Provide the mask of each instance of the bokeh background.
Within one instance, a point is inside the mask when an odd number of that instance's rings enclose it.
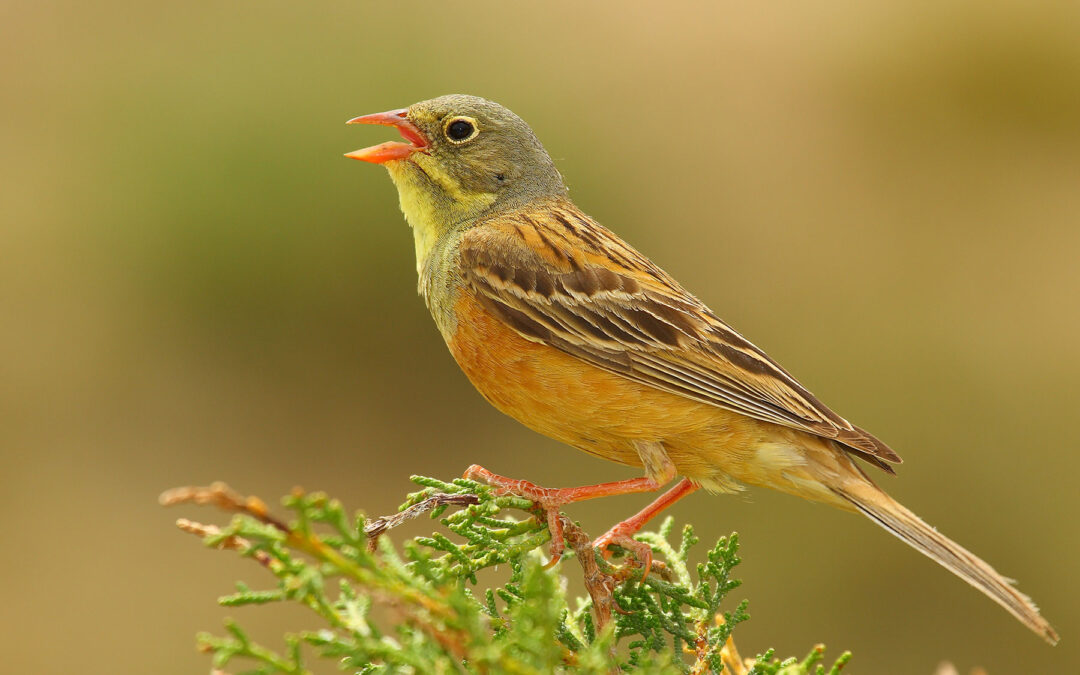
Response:
[[[251,563],[204,549],[171,526],[177,515],[215,516],[158,508],[160,490],[218,479],[271,500],[297,484],[327,491],[374,514],[393,511],[416,472],[451,478],[472,462],[549,485],[580,484],[633,475],[533,434],[485,404],[454,366],[416,292],[412,240],[384,170],[343,159],[341,153],[392,138],[388,130],[344,126],[345,119],[446,93],[475,93],[503,102],[531,122],[565,174],[577,203],[656,260],[844,415],[885,439],[908,460],[886,487],[925,518],[1023,583],[1064,637],[1050,649],[980,595],[865,520],[762,490],[727,498],[694,495],[672,510],[710,538],[738,529],[743,541],[742,590],[755,617],[737,633],[742,652],[803,653],[815,641],[856,652],[852,673],[930,673],[942,658],[992,674],[1075,672],[1080,662],[1079,491],[1080,282],[1080,4],[1059,2],[773,3],[457,3],[224,1],[91,2],[0,2],[0,432],[4,669],[10,672],[204,673],[209,663],[193,649],[193,634],[232,614],[273,644],[283,630],[309,626],[299,609],[224,610],[213,603],[237,579],[264,581]],[[595,533],[647,501],[627,496],[576,506],[570,512]]]

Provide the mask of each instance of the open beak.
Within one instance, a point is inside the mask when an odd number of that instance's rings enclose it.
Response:
[[[346,157],[378,164],[383,164],[390,161],[405,159],[418,151],[426,151],[429,145],[428,141],[420,130],[412,122],[407,119],[407,108],[361,116],[349,120],[346,124],[369,124],[394,126],[408,143],[394,142],[388,142],[365,148],[345,154]]]

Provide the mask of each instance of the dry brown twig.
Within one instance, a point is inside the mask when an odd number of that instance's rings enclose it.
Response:
[[[379,536],[387,531],[436,508],[449,505],[463,506],[476,504],[480,501],[478,496],[471,494],[446,494],[440,493],[431,496],[398,513],[373,519],[367,523],[363,531],[368,538],[368,551],[374,551]]]
[[[189,503],[200,505],[211,505],[226,511],[245,513],[284,532],[290,531],[286,525],[270,515],[266,503],[256,497],[244,497],[222,482],[216,482],[207,487],[186,486],[165,491],[159,497],[159,502],[163,507]],[[202,538],[220,535],[222,530],[217,526],[205,524],[184,518],[178,518],[176,524],[179,529]],[[249,554],[252,544],[241,536],[227,536],[216,543],[216,548],[224,550],[234,550],[242,554]],[[272,567],[273,558],[263,551],[256,551],[250,554],[258,562],[268,568]]]
[[[245,513],[284,532],[290,531],[287,525],[271,515],[264,501],[255,496],[244,497],[222,482],[215,482],[207,487],[189,486],[174,488],[163,492],[159,497],[159,503],[163,506],[172,506],[186,503],[214,506],[225,511]]]
[[[184,518],[179,518],[176,522],[177,528],[201,538],[220,535],[222,531],[218,526],[201,523]],[[235,535],[226,537],[217,542],[216,548],[223,550],[233,550],[243,554],[249,554],[252,547],[251,543],[246,539]],[[272,557],[264,551],[259,550],[250,553],[254,559],[265,567],[271,568],[274,561]]]

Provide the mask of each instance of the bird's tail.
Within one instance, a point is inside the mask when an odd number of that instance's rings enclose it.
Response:
[[[1051,644],[1056,644],[1059,638],[1052,626],[1041,616],[1037,607],[1027,596],[1019,592],[1009,580],[994,570],[989,564],[938,532],[913,513],[868,481],[853,481],[833,490],[882,527],[943,566],[985,594],[1006,609],[1031,630],[1040,635]]]

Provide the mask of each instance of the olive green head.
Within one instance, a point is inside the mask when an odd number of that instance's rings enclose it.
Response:
[[[349,123],[382,124],[395,126],[408,143],[387,143],[350,153],[348,157],[385,165],[398,189],[402,209],[413,228],[424,229],[435,235],[476,218],[538,199],[565,195],[567,191],[553,162],[528,125],[510,110],[486,99],[464,95],[448,95],[414,104],[408,108],[356,118]]]

